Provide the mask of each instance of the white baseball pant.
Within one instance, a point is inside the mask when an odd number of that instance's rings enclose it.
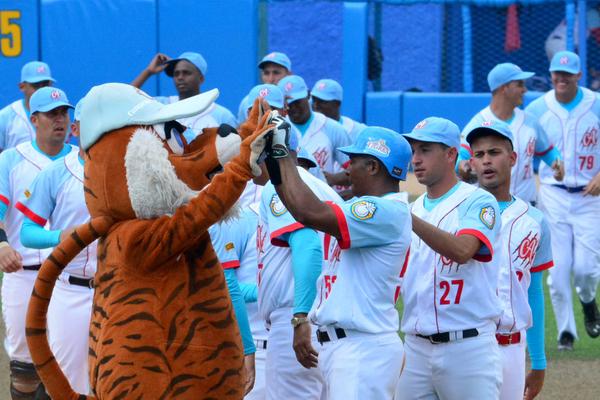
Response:
[[[522,399],[524,394],[526,370],[526,331],[521,331],[521,339],[520,343],[507,345],[506,346],[498,345],[502,361],[502,384],[500,392],[500,400],[509,400]]]
[[[266,378],[266,398],[270,400],[299,400],[326,399],[323,376],[318,368],[305,369],[297,360],[293,348],[293,328],[290,322],[293,316],[293,308],[281,308],[272,312],[270,316],[271,327],[269,331],[265,372]],[[313,348],[320,348],[313,332]]]
[[[412,335],[406,335],[405,340],[406,366],[400,378],[396,393],[395,400],[493,400],[499,398],[500,388],[502,381],[502,365],[497,342],[494,333],[485,333],[476,337],[439,344],[432,344],[429,340]]]
[[[10,360],[14,360],[28,363],[32,363],[31,357],[28,347],[25,334],[25,324],[28,305],[29,301],[37,275],[37,271],[21,270],[16,272],[3,274],[2,285],[2,310],[6,331],[4,346]]]
[[[581,301],[588,303],[595,299],[597,286],[600,281],[600,236],[597,231],[600,224],[600,197],[584,196],[580,193],[570,193],[560,188],[543,184],[540,188],[539,198],[541,207],[550,225],[554,263],[554,267],[550,269],[548,283],[557,324],[558,334],[567,331],[577,337],[576,327],[574,314],[571,281],[571,275],[573,275],[575,289]]]
[[[266,356],[267,350],[263,349],[260,345],[264,342],[269,343],[265,340],[255,340],[256,349],[255,358],[255,380],[253,388],[244,398],[246,400],[266,400],[266,381],[265,374],[266,360]]]
[[[88,360],[89,344],[89,332],[94,290],[89,288],[69,284],[64,278],[67,274],[62,274],[60,279],[56,283],[48,309],[48,336],[50,347],[58,363],[74,390],[79,393],[86,394],[90,392]]]
[[[404,352],[402,341],[397,333],[369,334],[355,331],[345,330],[347,337],[340,339],[330,333],[331,341],[323,343],[319,351],[318,363],[325,379],[329,400],[361,400],[365,399],[392,400],[402,371]]]

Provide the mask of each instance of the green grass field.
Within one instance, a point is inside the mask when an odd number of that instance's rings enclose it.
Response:
[[[575,343],[574,347],[574,351],[558,351],[557,346],[557,331],[555,318],[546,281],[547,271],[544,278],[545,308],[545,323],[546,355],[548,360],[600,360],[600,337],[595,339],[590,338],[587,334],[584,327],[582,310],[577,295],[573,291],[573,296],[575,303],[575,315],[579,338]],[[397,307],[400,313],[402,312],[402,302],[398,301]],[[600,303],[600,290],[596,297]]]

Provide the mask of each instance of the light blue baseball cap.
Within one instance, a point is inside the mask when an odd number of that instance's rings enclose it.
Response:
[[[448,119],[437,117],[428,117],[417,124],[410,133],[402,134],[405,138],[423,142],[440,143],[444,144],[450,147],[454,147],[458,150],[460,147],[460,130],[457,125]]]
[[[289,141],[288,146],[289,149],[293,151],[297,151],[299,146],[299,142],[300,132],[296,129],[293,126],[287,118],[285,119],[289,122],[292,127],[290,131]]]
[[[308,89],[304,79],[297,75],[290,75],[285,77],[279,81],[278,86],[283,92],[285,97],[288,101],[290,103],[300,99],[306,98],[308,95]]]
[[[310,165],[310,168],[313,168],[317,166],[317,164],[316,160],[313,155],[308,152],[305,148],[301,148],[298,152],[297,157],[299,159],[303,159],[309,161]]]
[[[261,84],[253,87],[250,91],[247,97],[247,104],[249,109],[253,104],[256,98],[262,98],[266,100],[268,104],[272,107],[281,109],[284,108],[284,98],[282,90],[278,86],[271,84]]]
[[[81,98],[77,103],[75,106],[74,111],[74,121],[80,121],[81,115],[81,110],[84,100],[84,98]]]
[[[338,148],[339,151],[349,155],[370,155],[382,162],[391,176],[400,180],[405,180],[408,170],[412,155],[411,147],[406,139],[398,133],[392,130],[381,127],[371,126],[364,129],[358,136],[353,144],[349,146]]]
[[[45,63],[40,61],[32,61],[27,63],[22,67],[21,72],[21,82],[34,83],[45,81],[50,81],[55,82],[55,79],[52,78],[51,73],[49,66]]]
[[[510,141],[514,146],[512,132],[509,126],[506,122],[498,120],[490,120],[486,121],[483,121],[480,125],[475,127],[469,131],[464,139],[471,145],[474,140],[479,136],[489,134],[493,134],[504,137]]]
[[[258,63],[258,68],[262,69],[266,63],[273,63],[284,67],[289,71],[291,71],[291,65],[292,67],[291,61],[288,56],[284,53],[280,52],[271,52],[263,57],[263,59]]]
[[[165,69],[166,76],[173,77],[174,70],[177,63],[182,60],[186,60],[196,66],[203,76],[205,76],[207,71],[207,63],[201,54],[194,52],[184,52],[176,58],[170,60],[166,62],[167,66]]]
[[[336,100],[341,102],[343,99],[343,89],[341,85],[336,81],[332,79],[321,79],[315,83],[311,91],[311,96],[312,96],[325,101],[331,101]]]
[[[566,72],[572,74],[577,74],[581,72],[580,59],[578,55],[572,52],[568,51],[561,51],[554,54],[551,61],[549,71],[552,72]]]
[[[523,71],[520,67],[512,63],[502,63],[496,65],[488,74],[487,79],[489,87],[492,92],[499,87],[512,81],[529,79],[535,75],[535,73]]]
[[[60,89],[51,87],[42,87],[34,92],[30,99],[30,113],[32,114],[36,112],[47,112],[59,107],[65,106],[69,108],[74,108],[69,102],[65,92]]]

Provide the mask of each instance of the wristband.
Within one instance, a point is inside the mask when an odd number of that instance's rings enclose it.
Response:
[[[8,242],[8,239],[5,230],[0,228],[0,242]]]

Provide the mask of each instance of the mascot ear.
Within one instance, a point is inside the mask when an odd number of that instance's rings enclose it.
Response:
[[[252,135],[256,130],[264,114],[268,114],[271,109],[267,102],[263,99],[257,97],[254,102],[251,110],[246,121],[240,125],[239,129],[239,133],[242,139],[242,140]]]

